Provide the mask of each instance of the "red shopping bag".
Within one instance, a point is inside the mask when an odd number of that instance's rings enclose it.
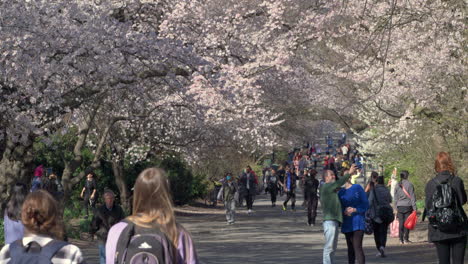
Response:
[[[417,220],[417,212],[414,210],[407,219],[404,224],[404,227],[410,230],[413,230],[415,227]]]
[[[396,216],[396,214],[395,213],[395,218],[393,222],[390,225],[390,237],[397,238],[399,237],[399,221]]]

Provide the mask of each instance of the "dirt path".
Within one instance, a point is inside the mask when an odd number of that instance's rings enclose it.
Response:
[[[178,221],[184,225],[192,234],[201,262],[206,264],[231,263],[289,263],[300,264],[321,263],[323,244],[323,230],[321,224],[321,213],[319,208],[318,225],[314,227],[306,226],[306,213],[300,205],[303,199],[299,198],[299,205],[296,212],[289,211],[284,212],[278,207],[272,208],[267,196],[261,194],[254,203],[254,214],[248,216],[244,209],[238,210],[236,225],[226,225],[222,207],[215,209],[188,207],[178,209]],[[366,263],[384,263],[388,264],[413,263],[423,264],[438,263],[435,248],[430,244],[426,242],[427,234],[425,230],[427,223],[419,223],[416,230],[410,234],[410,239],[416,243],[408,245],[399,245],[397,239],[389,238],[387,248],[387,258],[375,257],[376,251],[374,244],[373,236],[365,236],[364,243],[366,258]],[[98,263],[98,257],[97,246],[91,246],[91,242],[73,241],[82,248],[89,263]],[[337,255],[338,263],[347,263],[347,251],[344,235],[340,234]],[[283,197],[278,199],[282,201]]]

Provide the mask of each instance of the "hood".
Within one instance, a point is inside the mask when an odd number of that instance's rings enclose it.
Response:
[[[437,173],[436,177],[435,177],[438,181],[443,182],[448,181],[452,175],[450,172],[451,171],[444,171]]]

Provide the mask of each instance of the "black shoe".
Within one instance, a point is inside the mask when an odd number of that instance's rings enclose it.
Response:
[[[413,242],[409,240],[406,240],[405,239],[404,244],[408,244],[413,243]]]
[[[382,258],[386,257],[385,252],[385,250],[383,246],[382,245],[379,249],[380,255]]]

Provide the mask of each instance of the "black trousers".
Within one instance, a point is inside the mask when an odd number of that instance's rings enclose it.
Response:
[[[314,224],[314,226],[317,214],[318,198],[315,194],[311,194],[312,197],[308,197],[307,199],[307,203],[308,213],[307,212],[308,218],[308,224]]]
[[[91,196],[85,196],[84,199],[83,204],[85,208],[86,212],[86,216],[89,216],[89,208],[91,205],[91,211],[95,211],[93,210],[95,207],[95,200],[91,200],[90,197]]]
[[[387,238],[388,228],[389,224],[379,223],[373,222],[374,232],[374,236],[375,244],[378,251],[380,248],[381,247],[386,247]]]
[[[399,237],[400,241],[408,241],[409,239],[409,234],[410,230],[404,227],[404,224],[406,220],[412,212],[413,211],[412,207],[402,206],[398,206],[397,208],[398,214],[397,212],[397,216],[399,220]]]
[[[357,263],[360,264],[364,264],[365,262],[365,257],[362,245],[364,233],[363,229],[351,232],[345,233],[346,243],[347,241],[348,255],[348,263],[351,264],[355,264],[357,258]]]
[[[278,189],[276,185],[272,186],[271,184],[268,189],[269,189],[270,195],[271,200],[272,204],[276,203],[278,191]]]
[[[463,237],[457,238],[440,241],[434,243],[437,249],[437,253],[439,261],[439,264],[463,264],[464,262],[465,249],[467,244],[467,237],[465,236]]]
[[[247,209],[252,209],[253,205],[253,198],[255,190],[251,189],[246,189],[245,192],[245,197]]]
[[[286,208],[287,206],[287,204],[290,199],[291,201],[291,208],[294,210],[295,209],[296,195],[294,191],[289,191],[285,194],[287,194],[287,197],[283,204]]]

